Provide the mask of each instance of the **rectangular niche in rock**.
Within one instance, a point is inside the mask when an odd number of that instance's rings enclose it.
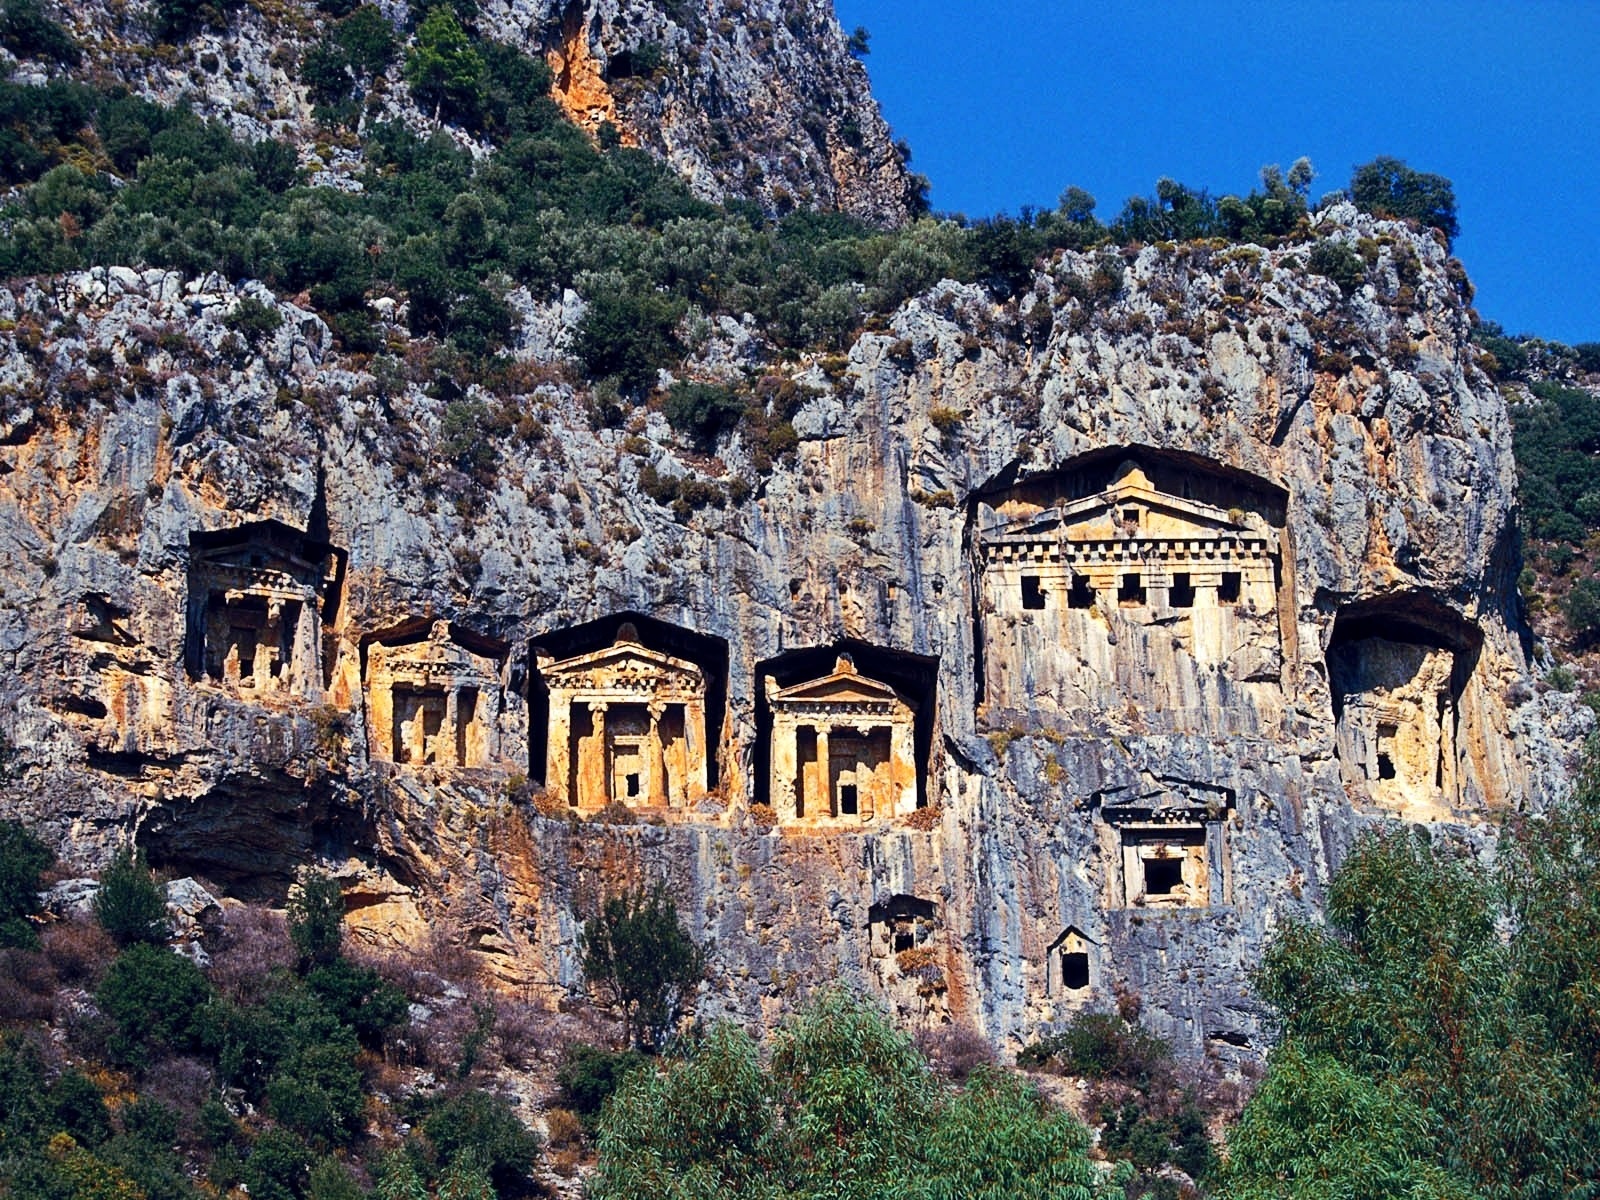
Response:
[[[1093,800],[1111,840],[1115,856],[1115,878],[1112,882],[1113,901],[1119,906],[1145,908],[1198,908],[1231,902],[1231,875],[1225,834],[1228,817],[1234,806],[1234,794],[1228,789],[1176,781],[1154,781],[1142,786],[1098,792]]]
[[[1483,685],[1477,677],[1483,636],[1477,627],[1436,601],[1416,592],[1356,601],[1337,613],[1326,654],[1334,709],[1339,761],[1347,782],[1381,808],[1417,821],[1450,820],[1454,812],[1502,802],[1504,782],[1488,764],[1501,758],[1491,723],[1481,718]]]
[[[974,509],[972,542],[981,576],[979,696],[1011,710],[1063,705],[1093,710],[1130,701],[1188,728],[1229,718],[1217,681],[1280,684],[1284,645],[1292,633],[1292,613],[1279,612],[1286,494],[1267,480],[1190,455],[1133,446],[1091,452],[1053,472],[981,491]]]
[[[1051,944],[1047,953],[1047,991],[1053,995],[1061,995],[1070,998],[1087,995],[1093,983],[1092,948],[1096,943],[1075,926],[1068,926]]]
[[[213,532],[191,534],[186,619],[185,660],[191,678],[224,687],[248,698],[320,699],[325,686],[322,633],[336,611],[343,574],[344,552],[273,519]]]
[[[939,926],[935,901],[908,895],[894,895],[886,901],[870,906],[868,917],[871,954],[876,958],[885,958],[916,950],[931,943]]]
[[[810,826],[863,823],[913,812],[918,805],[918,778],[915,745],[915,710],[909,701],[889,685],[859,674],[850,655],[839,655],[832,674],[781,688],[767,675],[767,702],[770,713],[769,797],[780,823]]]
[[[363,639],[372,758],[408,766],[483,767],[498,755],[497,730],[503,703],[503,678],[508,648],[504,643],[473,634],[446,621],[415,621]]]
[[[558,661],[542,654],[537,659],[539,674],[549,699],[545,788],[552,797],[578,811],[597,811],[614,802],[641,809],[682,809],[705,797],[707,791],[706,676],[698,664],[645,647],[632,624],[621,624],[612,646]]]

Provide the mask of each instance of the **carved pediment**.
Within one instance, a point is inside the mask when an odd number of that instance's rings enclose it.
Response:
[[[769,700],[775,709],[792,706],[830,705],[847,706],[863,704],[894,707],[910,714],[910,705],[891,686],[859,674],[848,657],[842,655],[834,672],[822,678],[802,682],[770,693]]]
[[[495,640],[471,634],[443,620],[430,623],[412,622],[370,637],[368,677],[383,673],[400,678],[415,677],[496,681],[507,647]]]
[[[320,589],[336,580],[342,552],[280,521],[268,520],[216,531],[195,533],[191,538],[192,567],[201,567],[214,578],[245,589],[281,590]]]
[[[703,693],[705,689],[704,675],[697,665],[631,642],[619,642],[610,647],[561,661],[541,662],[540,672],[549,688],[577,692],[603,692],[618,691],[643,694],[661,691]]]
[[[1099,809],[1102,817],[1113,824],[1194,824],[1223,819],[1235,806],[1236,796],[1232,789],[1211,784],[1147,777],[1137,783],[1103,789],[1094,793],[1090,804]]]
[[[1098,493],[1016,518],[990,531],[990,537],[1055,537],[1070,541],[1089,541],[1136,535],[1169,539],[1212,538],[1248,533],[1245,514],[1156,490],[1137,464],[1127,463],[1110,487]]]

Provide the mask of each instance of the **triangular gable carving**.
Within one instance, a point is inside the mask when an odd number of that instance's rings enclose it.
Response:
[[[772,692],[768,698],[775,707],[790,703],[836,702],[841,703],[864,702],[894,703],[903,706],[909,711],[910,705],[895,689],[888,685],[860,674],[849,658],[841,656],[834,672],[819,679],[806,681]]]
[[[331,582],[335,576],[341,551],[280,521],[268,519],[214,531],[196,533],[191,538],[194,560],[209,567],[249,571],[271,571],[309,581]]]
[[[1131,504],[1148,512],[1161,513],[1193,526],[1196,536],[1218,536],[1248,532],[1244,519],[1237,519],[1229,510],[1167,493],[1155,488],[1137,464],[1126,463],[1115,481],[1101,492],[1018,518],[993,531],[1001,536],[1063,534],[1069,538],[1080,528],[1084,537],[1104,537],[1120,527],[1122,510]]]
[[[438,620],[431,622],[415,621],[369,636],[369,675],[381,667],[392,672],[411,672],[481,678],[487,681],[496,681],[508,647],[497,640],[473,634],[446,621]]]
[[[1054,952],[1073,939],[1078,939],[1087,944],[1098,945],[1098,940],[1090,937],[1076,925],[1069,925],[1053,940],[1047,948],[1049,952]]]
[[[696,664],[649,648],[639,643],[619,638],[612,646],[561,661],[540,660],[540,671],[549,689],[573,692],[673,693],[703,696],[706,686],[704,674]]]

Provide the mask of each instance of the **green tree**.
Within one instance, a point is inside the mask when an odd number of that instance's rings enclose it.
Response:
[[[31,947],[37,944],[37,936],[28,918],[39,913],[40,874],[54,862],[54,853],[20,822],[0,819],[0,946]]]
[[[705,977],[706,953],[681,924],[676,906],[660,884],[647,888],[632,889],[604,901],[598,914],[585,921],[578,939],[586,978],[604,993],[623,1020],[625,1041],[653,1047],[674,1026],[686,995]]]
[[[1340,869],[1330,889],[1327,926],[1292,925],[1270,947],[1259,978],[1260,993],[1280,1012],[1284,1037],[1270,1061],[1268,1075],[1234,1139],[1229,1177],[1239,1195],[1468,1195],[1519,1200],[1570,1195],[1600,1174],[1600,974],[1592,949],[1600,928],[1600,795],[1592,750],[1574,797],[1543,815],[1520,818],[1506,831],[1493,872],[1412,831],[1384,831],[1366,837]],[[1305,1180],[1284,1191],[1273,1181]],[[1353,1136],[1352,1123],[1375,1127]]]
[[[1402,160],[1385,155],[1355,168],[1350,185],[1350,197],[1357,207],[1382,217],[1411,219],[1440,230],[1450,241],[1459,234],[1456,203],[1451,181],[1443,176],[1413,170]]]
[[[1466,1200],[1477,1193],[1434,1161],[1426,1110],[1407,1100],[1398,1088],[1375,1081],[1327,1056],[1311,1055],[1293,1042],[1274,1055],[1271,1072],[1229,1137],[1229,1158],[1217,1188],[1220,1195],[1235,1200]]]
[[[504,1097],[481,1091],[468,1091],[442,1102],[425,1121],[422,1128],[446,1167],[468,1172],[482,1172],[494,1186],[510,1196],[523,1190],[542,1147],[542,1139],[523,1124]]]
[[[828,989],[774,1035],[770,1067],[764,1069],[759,1045],[741,1030],[720,1022],[682,1056],[629,1074],[602,1114],[591,1195],[600,1200],[871,1200],[887,1196],[912,1200],[1002,1200],[1113,1200],[1123,1193],[1089,1161],[1089,1133],[1067,1114],[1050,1111],[1031,1088],[1008,1074],[982,1070],[957,1093],[945,1093],[907,1035],[893,1028],[881,1010],[844,989]]]
[[[0,45],[21,58],[40,58],[74,66],[82,55],[75,41],[62,26],[50,17],[40,0],[4,0],[0,5]]]
[[[147,1047],[181,1052],[197,1048],[201,1040],[205,1007],[212,998],[210,985],[195,963],[167,949],[141,942],[132,944],[116,957],[96,992],[97,1005],[118,1027],[112,1050],[122,1060],[142,1063]]]
[[[123,848],[117,852],[101,876],[99,889],[94,902],[94,912],[99,923],[120,946],[127,947],[139,943],[159,944],[166,941],[170,934],[165,895],[151,873],[142,850]]]
[[[339,958],[343,935],[344,901],[339,883],[332,876],[314,871],[304,878],[290,896],[287,908],[290,937],[300,957],[302,970],[308,970],[315,966],[327,966]]]
[[[477,116],[484,75],[484,62],[461,26],[453,9],[444,4],[430,8],[418,29],[414,45],[407,57],[404,75],[419,103],[432,107],[436,119],[472,120]]]
[[[622,283],[604,287],[587,298],[587,306],[575,330],[573,351],[593,379],[613,377],[624,392],[635,396],[655,387],[659,369],[676,361],[683,352],[675,330],[687,307],[682,301],[649,288],[642,289]]]

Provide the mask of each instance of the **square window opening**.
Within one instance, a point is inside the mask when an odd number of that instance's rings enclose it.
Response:
[[[1046,607],[1045,594],[1038,576],[1023,576],[1021,580],[1021,597],[1023,610],[1041,610]]]
[[[1174,608],[1193,608],[1195,601],[1195,590],[1189,573],[1174,573],[1169,591],[1169,605]]]
[[[1061,974],[1063,986],[1068,990],[1079,991],[1087,988],[1090,982],[1088,953],[1081,951],[1063,951],[1060,956]]]
[[[1145,859],[1144,864],[1146,894],[1153,896],[1176,896],[1182,894],[1183,889],[1182,868],[1182,857]]]
[[[841,815],[858,815],[858,793],[856,785],[841,785],[839,795],[839,806]]]
[[[1118,592],[1118,603],[1127,606],[1135,606],[1147,604],[1147,593],[1140,573],[1134,572],[1122,574]]]
[[[1229,604],[1234,604],[1238,602],[1241,596],[1242,576],[1241,572],[1223,572],[1221,578],[1218,589],[1218,599],[1220,603]]]

